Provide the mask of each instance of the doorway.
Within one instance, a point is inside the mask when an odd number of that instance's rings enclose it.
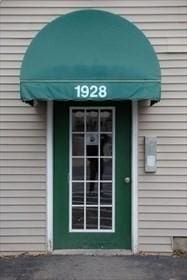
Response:
[[[76,107],[73,103],[56,102],[54,112],[54,249],[71,249],[75,248],[84,249],[90,248],[97,249],[130,249],[131,245],[131,185],[130,181],[131,167],[131,102],[116,102],[112,104],[90,103],[85,104],[76,103]]]

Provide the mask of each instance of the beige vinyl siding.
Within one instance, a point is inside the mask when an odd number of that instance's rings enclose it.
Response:
[[[162,71],[162,101],[151,108],[146,101],[139,104],[139,239],[139,250],[151,252],[172,252],[172,236],[187,236],[187,175],[185,171],[187,167],[187,64],[186,60],[187,56],[186,42],[187,34],[187,5],[186,0],[162,0],[88,1],[64,1],[28,0],[23,1],[13,0],[2,0],[0,4],[0,93],[0,206],[0,252],[46,251],[46,137],[45,106],[30,107],[19,100],[19,72],[24,53],[33,38],[42,27],[58,16],[76,10],[87,8],[103,9],[123,16],[136,24],[150,40],[158,54]],[[158,170],[156,174],[144,174],[144,136],[158,136]]]

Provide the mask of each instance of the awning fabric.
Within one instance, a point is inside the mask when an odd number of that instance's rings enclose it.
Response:
[[[143,100],[148,99],[154,101],[160,100],[160,70],[159,63],[153,48],[150,43],[141,31],[133,24],[121,17],[107,12],[95,10],[84,10],[75,12],[60,17],[48,24],[38,33],[29,46],[24,57],[21,70],[21,78],[20,85],[21,97],[23,101],[42,100],[82,100],[102,100]]]

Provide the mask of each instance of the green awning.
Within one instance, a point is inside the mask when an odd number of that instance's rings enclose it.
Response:
[[[43,28],[32,41],[26,53],[22,64],[20,85],[21,97],[23,101],[42,100],[79,100],[83,101],[92,100],[96,101],[101,100],[143,100],[148,99],[154,101],[160,100],[160,70],[159,63],[153,48],[150,43],[141,31],[133,24],[121,17],[107,12],[95,10],[84,10],[61,16]]]

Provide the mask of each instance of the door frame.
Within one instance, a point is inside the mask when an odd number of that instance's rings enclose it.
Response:
[[[131,223],[132,231],[131,229],[132,251],[134,253],[138,253],[138,101],[132,101],[132,135],[131,139],[132,143],[131,142],[132,147],[131,162],[131,177],[132,199],[131,203],[132,207],[131,211],[132,215],[131,219]],[[47,124],[47,132],[46,130],[47,136],[47,141],[46,145],[47,149],[47,174],[46,178],[47,182],[47,193],[46,191],[47,199],[47,231],[46,235],[47,243],[47,251],[52,253],[53,249],[53,101],[48,101],[47,104],[46,120]]]

